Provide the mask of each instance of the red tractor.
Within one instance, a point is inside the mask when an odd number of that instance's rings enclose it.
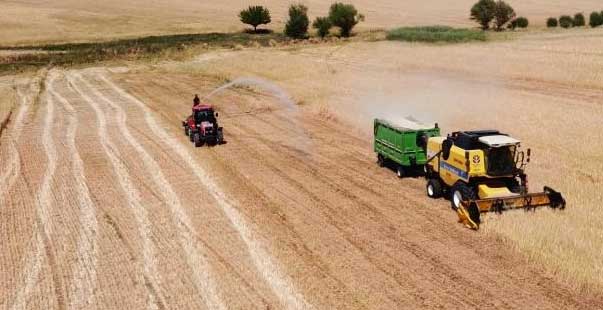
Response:
[[[200,147],[205,143],[212,145],[221,144],[223,143],[223,128],[218,126],[216,118],[218,117],[218,113],[214,111],[213,106],[206,104],[200,104],[192,107],[192,113],[182,124],[185,134],[190,137],[190,141],[194,143],[196,147]]]

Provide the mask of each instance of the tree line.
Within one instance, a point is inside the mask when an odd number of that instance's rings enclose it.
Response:
[[[586,21],[585,17],[583,13],[576,13],[573,17],[569,15],[563,15],[558,18],[552,17],[548,18],[546,23],[548,28],[554,28],[558,26],[565,28],[577,27],[581,27],[586,25]],[[590,14],[589,23],[590,27],[595,28],[603,25],[603,12],[594,11]]]
[[[338,28],[340,36],[344,37],[348,37],[352,34],[352,29],[360,22],[364,20],[364,16],[351,4],[337,3],[331,5],[327,16],[318,17],[312,22],[312,27],[316,29],[319,36],[323,38],[328,35],[333,27]],[[285,26],[284,33],[291,38],[300,39],[304,39],[309,37],[308,32],[310,21],[308,17],[308,8],[302,4],[294,4],[289,7],[289,18]],[[259,33],[258,26],[268,24],[272,21],[269,9],[263,6],[251,6],[239,13],[239,17],[242,23],[252,25],[254,33]]]

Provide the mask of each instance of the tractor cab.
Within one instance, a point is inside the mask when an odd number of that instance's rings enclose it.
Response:
[[[216,124],[216,118],[218,115],[218,113],[214,113],[213,107],[210,105],[204,104],[202,105],[198,105],[192,108],[192,117],[194,121],[195,124],[200,124],[204,122],[208,122],[214,124]]]

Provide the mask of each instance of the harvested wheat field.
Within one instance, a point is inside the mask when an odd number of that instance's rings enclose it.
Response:
[[[603,29],[545,30],[537,27],[547,16],[594,9],[600,4],[587,0],[571,3],[533,1],[518,3],[516,9],[536,21],[537,28],[483,42],[448,45],[385,41],[365,30],[411,24],[470,25],[466,12],[472,1],[456,5],[419,2],[358,1],[357,6],[367,17],[356,39],[228,48],[189,48],[175,59],[162,58],[45,68],[0,76],[0,309],[603,309],[602,221],[603,143]],[[373,118],[439,123],[443,134],[453,131],[496,128],[522,140],[522,146],[532,148],[532,160],[527,169],[534,192],[548,184],[563,193],[568,205],[566,210],[517,211],[486,215],[478,232],[463,227],[446,199],[432,200],[425,195],[425,177],[397,178],[394,170],[378,167],[373,149]],[[1,3],[0,45],[97,40],[181,32],[238,31],[243,27],[232,16],[249,3],[238,2],[214,4],[181,0],[170,2],[13,1]],[[185,134],[182,122],[189,114],[194,93],[215,106],[226,142],[220,145],[196,147]],[[275,21],[270,27],[280,31],[288,3],[263,2],[272,8]],[[328,2],[307,1],[312,10],[327,11]],[[21,16],[37,16],[27,26]]]

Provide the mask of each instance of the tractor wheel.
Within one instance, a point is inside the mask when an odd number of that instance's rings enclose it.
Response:
[[[196,134],[190,131],[189,132],[189,138],[190,142],[194,142],[194,136]]]
[[[384,167],[385,165],[385,159],[380,153],[377,157],[377,162],[379,167]]]
[[[403,178],[405,175],[405,170],[403,166],[399,165],[397,167],[397,174],[398,178]]]
[[[223,137],[223,133],[220,129],[220,131],[218,131],[217,139],[216,140],[216,144],[219,145],[223,144],[224,139]]]
[[[426,186],[426,191],[429,198],[436,199],[442,197],[443,192],[442,190],[442,186],[441,182],[437,179],[429,179]]]
[[[184,130],[185,135],[188,136],[189,136],[189,131],[188,127],[185,127]]]
[[[194,136],[194,141],[195,147],[201,147],[202,145],[203,144],[199,133],[195,133]]]
[[[464,183],[459,182],[452,187],[450,199],[451,203],[451,208],[456,211],[461,205],[461,202],[467,200],[477,200],[477,195],[474,190]]]

